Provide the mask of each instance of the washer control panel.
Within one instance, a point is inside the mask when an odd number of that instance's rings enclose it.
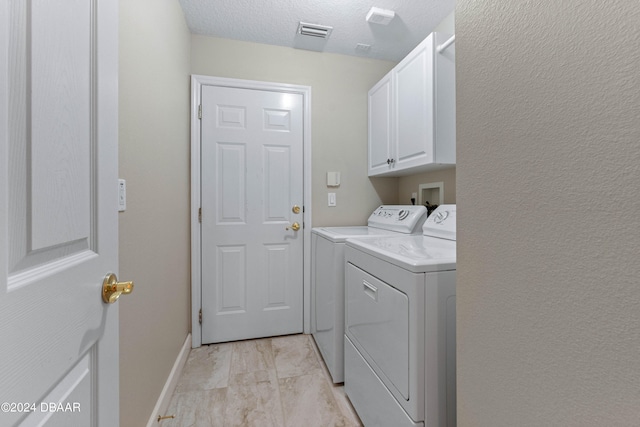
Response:
[[[375,210],[368,219],[368,226],[378,228],[409,234],[418,233],[421,229],[427,217],[427,212],[426,207],[422,206],[408,205],[382,205]]]

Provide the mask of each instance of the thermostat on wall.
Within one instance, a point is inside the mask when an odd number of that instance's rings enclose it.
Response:
[[[340,172],[327,172],[327,186],[330,187],[338,187],[340,184]]]

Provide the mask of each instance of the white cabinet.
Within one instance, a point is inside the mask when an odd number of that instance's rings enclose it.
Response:
[[[436,47],[448,39],[449,35],[438,33],[432,33],[410,53],[369,91],[368,98],[369,109],[368,142],[369,161],[368,166],[369,176],[397,176],[455,165],[455,53],[453,45],[438,54]]]

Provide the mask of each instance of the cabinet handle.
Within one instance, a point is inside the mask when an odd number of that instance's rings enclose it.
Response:
[[[393,159],[387,159],[387,164],[390,165],[396,162],[395,161],[394,159]]]

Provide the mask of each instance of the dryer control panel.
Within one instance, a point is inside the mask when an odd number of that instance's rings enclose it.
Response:
[[[431,214],[425,222],[423,228],[423,235],[442,238],[456,241],[456,205],[443,205],[438,206]]]
[[[427,210],[425,206],[407,205],[381,205],[370,215],[367,226],[408,234],[418,233],[422,227],[427,217]]]

